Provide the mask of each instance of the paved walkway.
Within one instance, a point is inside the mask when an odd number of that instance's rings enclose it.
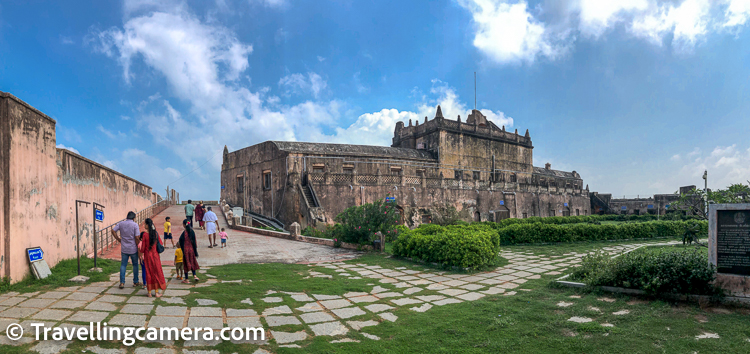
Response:
[[[218,206],[211,206],[219,219],[219,226],[224,228],[228,235],[227,247],[222,249],[217,235],[217,243],[220,248],[208,248],[208,237],[205,230],[195,229],[199,256],[198,261],[200,265],[210,266],[241,263],[310,263],[351,259],[357,256],[357,252],[349,250],[260,235],[242,231],[229,229],[228,225]],[[162,225],[167,216],[171,217],[173,238],[176,246],[180,235],[184,230],[181,224],[184,218],[184,206],[176,205],[168,208],[153,218],[160,236],[164,234]],[[161,254],[162,265],[173,265],[174,251],[171,247],[171,242],[167,239],[165,252]],[[121,260],[120,247],[118,243],[117,245],[103,254],[102,258]]]

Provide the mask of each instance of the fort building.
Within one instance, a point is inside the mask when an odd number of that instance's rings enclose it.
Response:
[[[445,118],[438,105],[435,118],[422,121],[397,122],[391,147],[339,144],[275,141],[268,141],[232,152],[224,150],[221,177],[221,199],[235,207],[288,224],[298,222],[302,227],[332,222],[336,215],[349,207],[384,199],[393,202],[401,214],[403,223],[411,227],[448,218],[483,221],[542,216],[589,215],[591,210],[588,188],[576,171],[553,170],[550,164],[540,167],[533,166],[533,144],[527,129],[522,135],[516,130],[512,132],[491,122],[478,110],[473,110],[466,120]]]

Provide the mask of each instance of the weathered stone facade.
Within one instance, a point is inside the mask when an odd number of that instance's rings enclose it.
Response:
[[[612,198],[612,194],[602,194],[595,192],[590,192],[592,214],[610,214],[633,215],[643,215],[647,214],[660,215],[664,215],[669,212],[684,209],[684,207],[675,208],[671,204],[680,199],[681,195],[689,192],[696,187],[692,185],[680,187],[680,194],[656,194],[650,197],[638,198]]]
[[[588,215],[590,211],[589,193],[578,173],[553,170],[549,164],[542,168],[533,166],[533,146],[528,131],[523,135],[509,132],[489,121],[476,109],[465,121],[444,119],[439,106],[435,118],[420,124],[397,122],[391,147],[336,144],[269,141],[229,153],[225,147],[221,179],[221,198],[234,206],[240,206],[257,213],[277,218],[285,224],[297,222],[303,227],[320,222],[332,223],[334,217],[348,207],[387,198],[394,198],[406,224],[413,227],[421,223],[456,217],[465,220],[497,220],[510,217],[519,218],[533,216]]]

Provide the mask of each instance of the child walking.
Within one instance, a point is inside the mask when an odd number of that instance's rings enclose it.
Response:
[[[175,251],[175,261],[174,259],[177,275],[177,280],[181,280],[182,279],[182,275],[184,271],[183,262],[183,256],[182,249],[178,247]]]
[[[164,228],[164,241],[165,245],[168,238],[171,242],[173,248],[175,248],[175,243],[174,243],[171,231],[171,226],[170,217],[166,217],[165,219],[165,223],[163,224]]]
[[[221,248],[222,248],[226,247],[226,243],[228,236],[224,228],[221,228],[221,232],[219,233],[221,240]]]

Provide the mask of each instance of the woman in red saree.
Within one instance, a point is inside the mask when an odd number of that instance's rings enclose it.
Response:
[[[184,219],[183,224],[184,230],[178,241],[183,253],[183,264],[185,275],[184,279],[181,283],[190,283],[188,276],[191,270],[195,281],[199,281],[199,279],[196,275],[196,270],[200,269],[196,259],[198,256],[195,234],[190,224],[189,219]]]
[[[152,220],[149,217],[145,222],[148,231],[143,234],[139,249],[139,257],[144,264],[146,276],[144,280],[148,293],[148,297],[152,297],[152,290],[157,298],[162,296],[158,290],[166,291],[166,282],[163,274],[161,260],[157,248],[157,243],[161,243],[161,241]]]
[[[196,207],[194,211],[196,219],[199,223],[200,228],[204,230],[204,224],[203,217],[206,211],[202,201],[200,201],[198,205]]]

